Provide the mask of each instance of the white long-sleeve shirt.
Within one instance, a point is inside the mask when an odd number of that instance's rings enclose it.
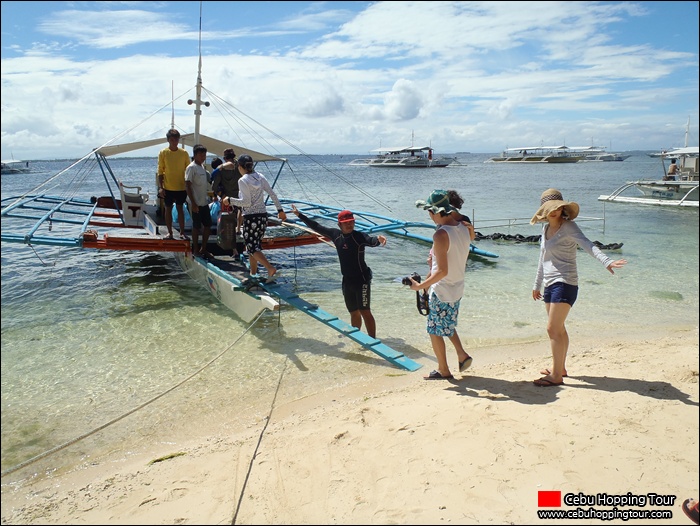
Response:
[[[243,215],[259,214],[263,214],[267,212],[265,204],[264,193],[267,193],[272,199],[278,211],[282,207],[278,197],[263,174],[256,172],[252,172],[244,175],[239,181],[239,198],[230,198],[230,205],[241,207]]]
[[[570,285],[578,286],[578,276],[576,258],[578,245],[599,261],[607,268],[613,260],[607,256],[590,241],[582,232],[576,223],[566,220],[555,234],[549,239],[545,239],[549,224],[545,223],[542,231],[540,256],[533,290],[541,290],[542,285],[546,287],[557,282],[563,282]]]

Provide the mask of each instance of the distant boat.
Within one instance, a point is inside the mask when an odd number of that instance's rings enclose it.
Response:
[[[605,147],[597,146],[589,146],[587,147],[569,147],[572,152],[584,154],[582,161],[603,161],[607,162],[614,161],[623,161],[632,155],[626,155],[619,153],[607,152]]]
[[[1,170],[2,175],[6,174],[27,173],[31,171],[29,161],[25,161],[17,160],[11,159],[13,160],[5,160],[1,161],[2,165]]]
[[[511,163],[515,162],[520,163],[575,163],[584,158],[582,153],[574,151],[570,148],[562,145],[563,146],[540,146],[509,148],[503,151],[500,156],[493,157],[483,162],[488,163]]]
[[[446,167],[453,162],[456,161],[456,157],[434,157],[432,148],[428,146],[407,146],[409,147],[379,148],[371,151],[377,153],[376,157],[352,160],[349,164],[355,166],[387,167],[402,168],[439,168]]]

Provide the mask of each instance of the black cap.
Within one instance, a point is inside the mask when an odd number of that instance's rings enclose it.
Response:
[[[238,164],[245,167],[248,163],[253,164],[253,160],[251,156],[247,154],[245,154],[238,157]]]

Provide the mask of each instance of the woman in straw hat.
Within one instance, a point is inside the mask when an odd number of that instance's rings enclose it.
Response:
[[[541,194],[541,205],[531,220],[531,224],[544,222],[538,266],[532,296],[535,301],[543,298],[548,317],[547,330],[549,336],[553,360],[552,369],[545,369],[541,372],[544,376],[534,381],[535,385],[542,387],[564,385],[563,377],[567,376],[565,362],[569,344],[569,338],[565,325],[566,319],[577,297],[578,291],[578,275],[576,261],[577,250],[579,246],[599,261],[614,275],[614,269],[623,267],[628,262],[623,259],[614,261],[597,248],[582,232],[574,220],[579,214],[579,204],[564,200],[559,190],[551,188]],[[544,284],[544,295],[540,291]]]

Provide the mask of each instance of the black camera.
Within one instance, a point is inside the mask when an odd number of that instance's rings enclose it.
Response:
[[[414,274],[413,272],[409,278],[409,276],[402,278],[402,284],[405,285],[409,286],[413,283],[411,283],[411,278],[420,284],[421,280],[421,276],[418,274],[414,272]]]

